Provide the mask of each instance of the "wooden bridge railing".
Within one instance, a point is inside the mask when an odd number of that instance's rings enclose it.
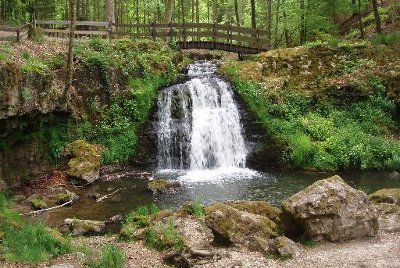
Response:
[[[268,49],[267,32],[262,30],[236,26],[228,24],[190,23],[173,23],[165,24],[161,23],[141,24],[124,24],[103,22],[85,21],[77,21],[75,34],[77,37],[88,36],[101,36],[110,38],[114,38],[127,36],[135,38],[141,38],[160,39],[177,42],[182,48],[191,47],[195,44],[204,48],[219,48],[218,44],[223,44],[226,51],[230,49],[235,52],[240,51],[236,48],[249,48],[256,53]],[[50,36],[61,37],[65,37],[70,33],[68,28],[70,21],[60,21],[56,20],[44,21],[39,20],[34,22],[35,25],[42,28],[43,32]]]
[[[21,40],[26,39],[28,36],[28,30],[31,25],[31,23],[29,23],[18,27],[4,26],[0,25],[0,31],[10,33],[10,35],[7,35],[0,37],[0,41],[14,41],[14,40],[18,42]]]

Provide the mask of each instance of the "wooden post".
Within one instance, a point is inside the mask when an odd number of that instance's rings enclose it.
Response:
[[[17,31],[17,42],[20,42],[20,28],[18,28]]]
[[[183,48],[186,48],[186,27],[185,22],[182,23],[183,29]]]
[[[168,25],[169,27],[169,31],[168,35],[169,39],[169,42],[172,42],[172,22],[170,21]]]
[[[216,24],[214,21],[213,30],[213,49],[216,49]]]
[[[257,49],[257,53],[260,53],[260,36],[258,28],[256,32],[257,34],[257,44],[256,45]]]
[[[151,23],[151,34],[154,41],[156,38],[155,24],[154,21]]]
[[[232,36],[232,25],[233,24],[229,23],[229,31],[228,29],[229,33],[229,41],[230,49],[232,52],[232,41],[233,43]]]
[[[108,21],[108,36],[110,43],[112,39],[113,29],[113,23],[112,21]]]

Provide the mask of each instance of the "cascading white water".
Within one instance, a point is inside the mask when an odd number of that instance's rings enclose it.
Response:
[[[185,83],[172,86],[162,91],[158,99],[158,169],[201,170],[227,168],[244,168],[247,153],[240,123],[239,113],[234,101],[232,92],[229,84],[215,75],[216,65],[206,62],[191,64],[187,74],[192,78]]]

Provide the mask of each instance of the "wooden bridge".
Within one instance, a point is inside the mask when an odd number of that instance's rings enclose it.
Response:
[[[267,32],[261,30],[225,24],[195,23],[174,23],[164,24],[160,23],[142,24],[123,24],[103,22],[85,21],[76,21],[75,37],[82,37],[100,36],[106,38],[119,38],[123,37],[157,39],[163,40],[175,43],[179,49],[214,49],[221,50],[243,54],[255,54],[267,50],[268,46]],[[34,25],[41,28],[44,34],[54,37],[68,37],[70,21],[56,21],[58,20],[46,21],[39,20],[34,22]]]

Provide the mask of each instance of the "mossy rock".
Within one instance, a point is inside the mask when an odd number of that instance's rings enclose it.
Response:
[[[386,203],[400,205],[400,188],[385,188],[387,189],[382,189],[377,191],[373,193],[368,196],[370,200],[376,203]]]
[[[69,168],[66,172],[69,176],[83,180],[90,184],[99,178],[99,170],[101,162],[101,154],[102,150],[101,146],[97,145],[90,144],[83,140],[77,140],[67,146],[67,151],[71,154],[73,158],[68,163]]]
[[[282,212],[280,209],[273,206],[263,201],[247,201],[243,200],[245,201],[234,201],[226,202],[224,203],[236,209],[250,213],[260,215],[268,218],[276,223],[279,222],[279,216]]]
[[[65,190],[63,191],[58,193],[57,196],[57,203],[59,204],[63,204],[70,201],[75,201],[80,198],[79,197],[77,194],[67,190]]]
[[[65,219],[64,222],[64,226],[68,228],[73,236],[86,235],[96,234],[100,234],[104,233],[105,229],[105,222],[103,221],[92,220],[70,219]]]
[[[30,202],[32,207],[37,210],[44,209],[48,208],[48,206],[46,202],[41,198],[39,197],[35,197],[37,198],[33,198]]]
[[[277,236],[277,226],[273,221],[268,218],[263,216],[242,211],[222,203],[217,203],[205,208],[205,212],[206,216],[205,221],[209,228],[231,242],[241,244],[247,244],[250,237],[256,236],[266,238],[272,238]]]
[[[181,186],[182,185],[178,182],[171,182],[165,179],[156,179],[149,182],[147,188],[148,191],[153,193],[154,194],[158,194],[175,193]]]

